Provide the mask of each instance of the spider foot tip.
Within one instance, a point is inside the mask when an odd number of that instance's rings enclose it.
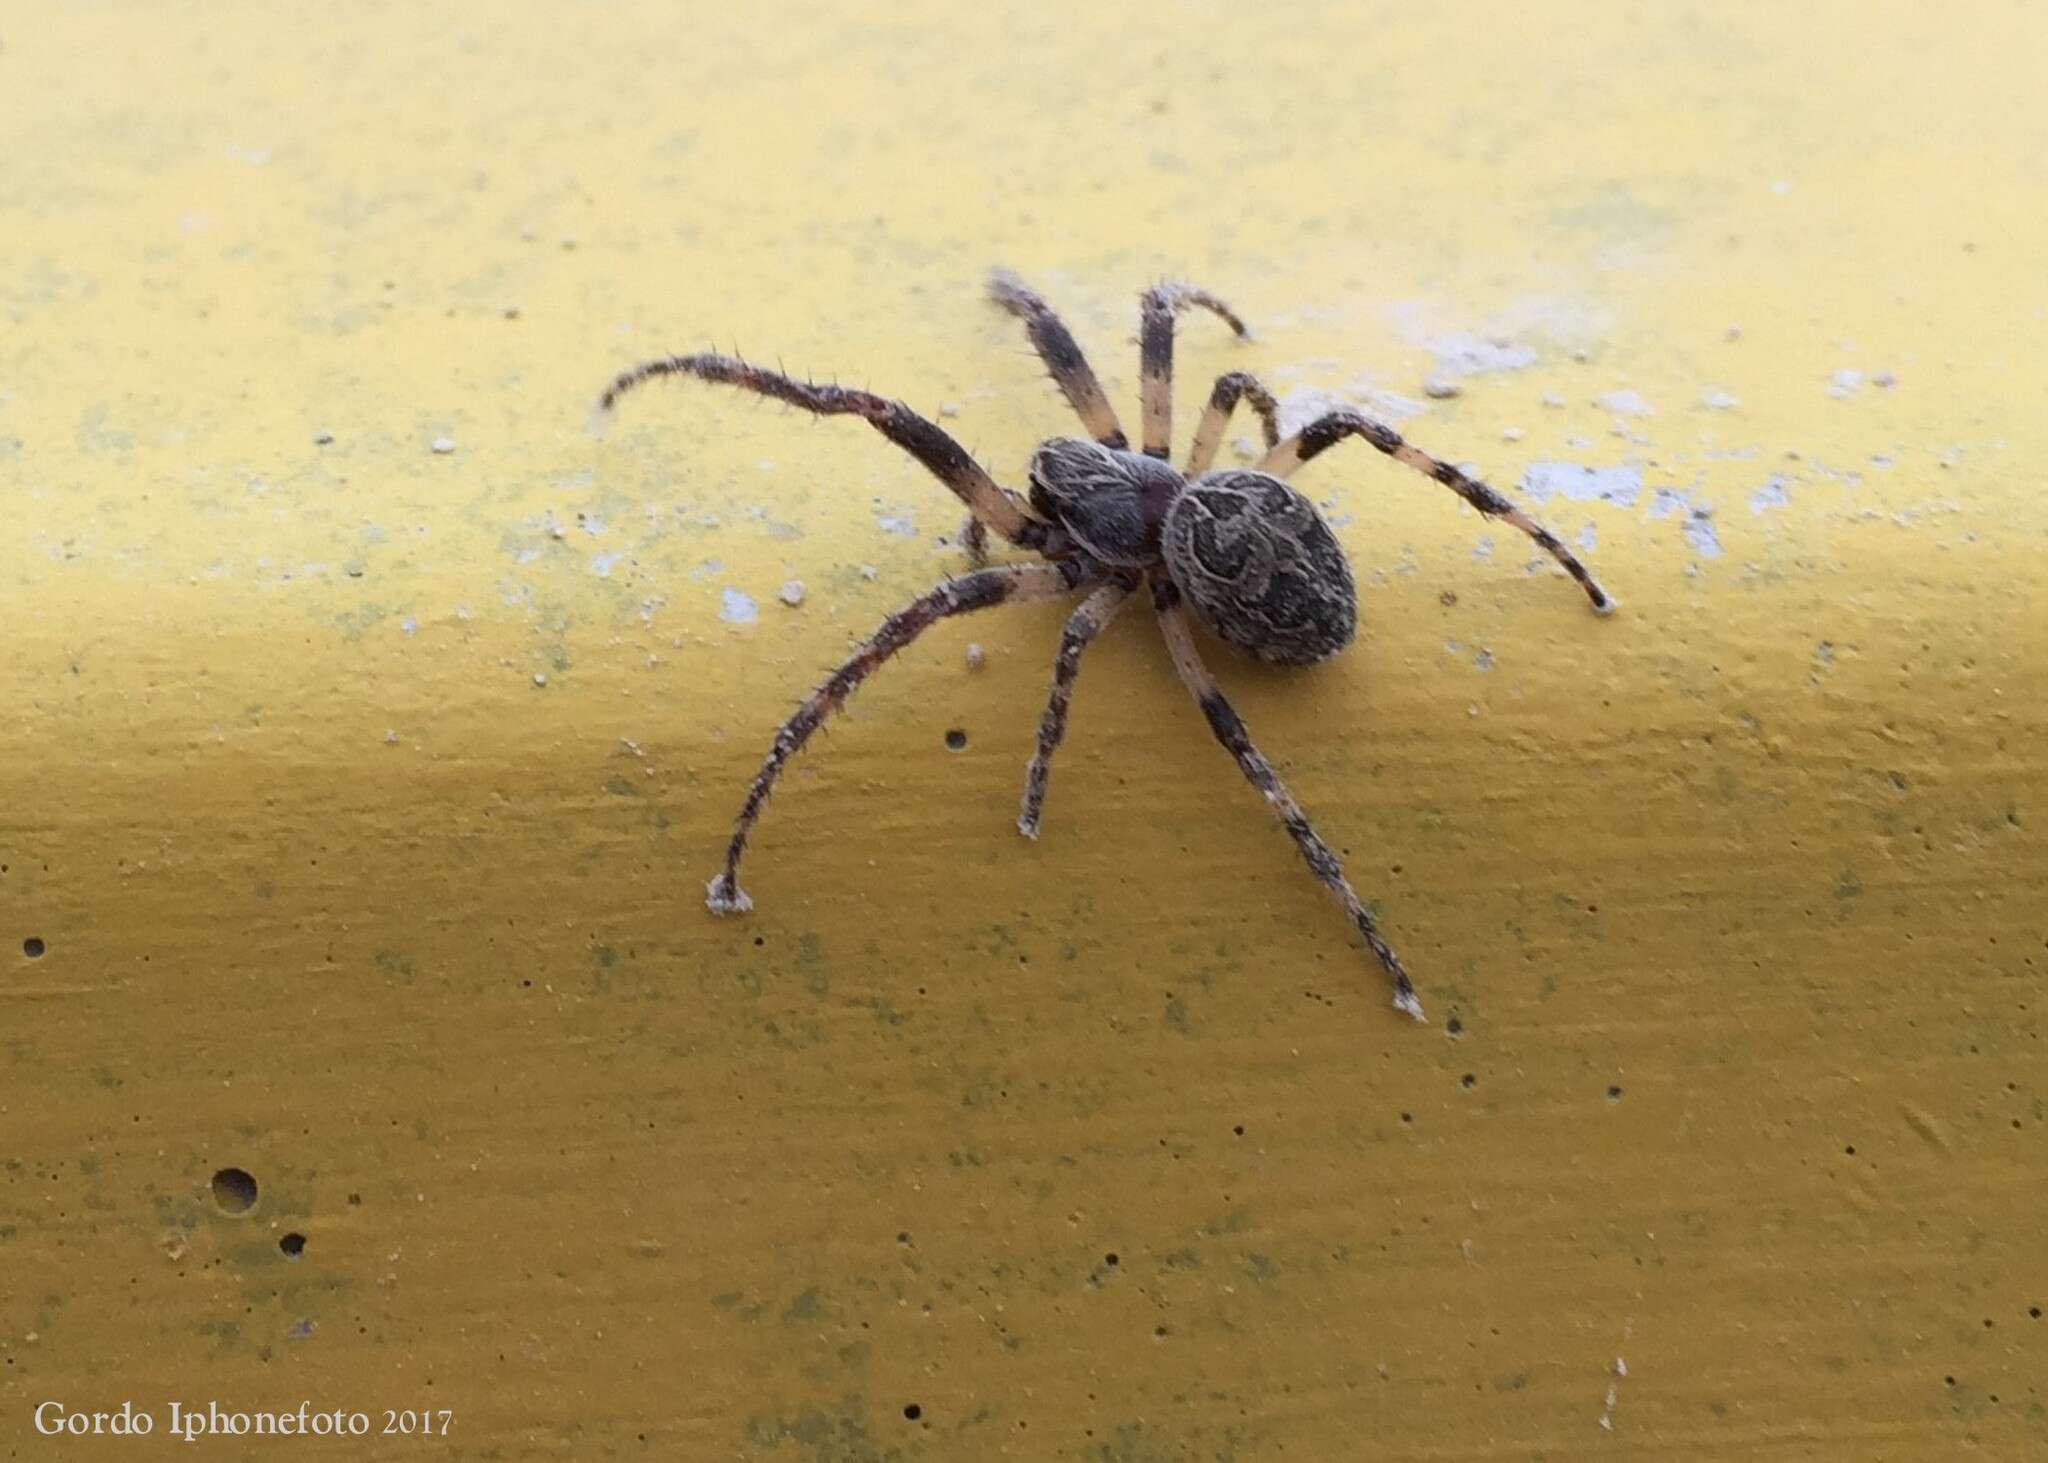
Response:
[[[1039,838],[1039,824],[1037,820],[1024,816],[1019,816],[1016,825],[1019,833],[1027,839],[1035,841]]]
[[[594,403],[586,417],[585,430],[587,435],[601,439],[606,436],[613,421],[612,407],[615,400],[615,393],[608,391]]]
[[[707,909],[716,914],[723,915],[748,912],[753,908],[753,901],[729,874],[721,872],[707,883]]]
[[[1394,1008],[1408,1015],[1420,1024],[1428,1024],[1428,1019],[1416,994],[1411,990],[1400,990],[1395,993],[1392,1002]]]
[[[1618,601],[1610,595],[1603,593],[1600,598],[1593,603],[1593,609],[1596,615],[1604,618],[1612,616],[1618,610]]]

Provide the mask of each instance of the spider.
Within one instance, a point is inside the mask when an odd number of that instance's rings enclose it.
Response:
[[[1276,398],[1250,374],[1233,370],[1217,379],[1181,471],[1169,465],[1175,316],[1190,306],[1208,310],[1244,339],[1248,327],[1221,299],[1189,284],[1162,282],[1142,294],[1140,349],[1142,446],[1135,452],[1074,336],[1041,297],[1014,275],[998,269],[987,282],[990,301],[1022,321],[1032,345],[1089,436],[1052,438],[1035,449],[1028,464],[1029,499],[1000,486],[951,436],[901,403],[861,390],[800,380],[718,353],[648,360],[614,378],[598,402],[606,414],[624,393],[655,377],[682,374],[772,397],[816,415],[857,415],[920,462],[969,508],[963,543],[975,568],[943,582],[893,614],[782,724],[741,806],[721,870],[707,884],[707,906],[720,915],[752,908],[736,877],[750,833],[785,764],[873,671],[939,620],[1001,604],[1086,593],[1064,628],[1025,781],[1018,830],[1037,838],[1053,755],[1063,737],[1082,655],[1130,595],[1145,589],[1175,667],[1218,740],[1284,824],[1315,877],[1340,901],[1356,930],[1392,981],[1394,1006],[1419,1021],[1426,1019],[1410,977],[1324,842],[1261,752],[1202,661],[1190,616],[1224,641],[1269,662],[1304,666],[1327,659],[1352,640],[1357,618],[1356,588],[1342,548],[1311,502],[1285,480],[1304,463],[1352,436],[1444,484],[1482,514],[1515,525],[1557,560],[1604,615],[1615,603],[1563,543],[1495,489],[1412,446],[1392,429],[1347,408],[1328,412],[1282,439]],[[1242,400],[1260,417],[1266,451],[1254,469],[1211,469],[1227,423]],[[988,565],[989,531],[1043,562]]]

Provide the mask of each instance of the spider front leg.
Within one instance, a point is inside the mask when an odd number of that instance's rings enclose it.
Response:
[[[1597,614],[1611,614],[1617,605],[1578,558],[1555,536],[1497,490],[1409,444],[1391,428],[1348,409],[1339,409],[1317,419],[1269,450],[1258,469],[1284,479],[1309,460],[1347,437],[1360,437],[1381,452],[1428,475],[1461,496],[1484,516],[1502,519],[1524,532],[1561,564],[1587,593]]]
[[[1270,452],[1279,442],[1278,403],[1269,391],[1249,373],[1231,372],[1218,378],[1193,440],[1184,474],[1190,480],[1208,471],[1220,446],[1229,419],[1240,398],[1247,401],[1260,417],[1266,446]]]
[[[1020,499],[1000,487],[951,436],[901,403],[859,390],[802,381],[760,368],[734,357],[705,353],[648,361],[617,376],[600,397],[599,410],[608,412],[622,394],[655,377],[678,373],[736,387],[780,400],[818,415],[857,415],[910,454],[965,503],[971,513],[1013,544],[1052,555],[1067,547],[1063,532],[1028,515]]]
[[[1013,273],[999,269],[991,272],[987,287],[991,301],[1025,322],[1030,340],[1048,372],[1091,436],[1102,445],[1124,450],[1129,442],[1098,380],[1072,334],[1046,302]]]
[[[753,907],[736,879],[748,836],[787,761],[801,749],[814,731],[887,659],[941,619],[1009,602],[1062,596],[1090,582],[1086,570],[1072,560],[1051,564],[993,567],[945,582],[886,619],[875,633],[813,693],[779,729],[741,807],[721,871],[707,885],[707,906],[717,914],[742,912]]]
[[[1210,293],[1185,283],[1165,282],[1146,290],[1141,298],[1140,370],[1144,453],[1163,460],[1170,454],[1172,405],[1171,400],[1175,313],[1190,305],[1210,310],[1228,323],[1239,338],[1249,337],[1248,327],[1228,306]]]
[[[1346,878],[1336,854],[1319,837],[1270,764],[1256,748],[1245,725],[1220,690],[1201,659],[1177,590],[1170,581],[1156,575],[1152,581],[1154,604],[1176,670],[1205,715],[1217,740],[1229,751],[1247,779],[1279,816],[1316,878],[1339,899],[1360,935],[1390,976],[1394,988],[1393,1005],[1419,1022],[1427,1020],[1410,978]]]
[[[1138,582],[1136,574],[1128,574],[1092,592],[1074,612],[1063,631],[1049,697],[1039,725],[1036,750],[1029,765],[1017,828],[1024,837],[1037,839],[1052,756],[1064,736],[1071,695],[1083,653],[1095,637],[1105,628]]]

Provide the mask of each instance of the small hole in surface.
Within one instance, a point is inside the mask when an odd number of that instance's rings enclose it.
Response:
[[[285,1234],[279,1241],[279,1248],[288,1258],[299,1259],[305,1248],[306,1242],[305,1235],[295,1232]]]
[[[916,1421],[922,1417],[922,1409],[920,1405],[914,1402],[904,1406],[903,1415],[907,1420]]]
[[[945,744],[949,749],[957,752],[963,750],[967,746],[968,738],[965,729],[954,728],[946,731],[944,738]]]
[[[1471,1073],[1466,1073],[1461,1078],[1461,1086],[1466,1089],[1472,1089],[1476,1084],[1476,1075]]]
[[[1610,1101],[1619,1101],[1623,1094],[1623,1088],[1619,1085],[1610,1085],[1607,1089],[1606,1095]]]
[[[22,946],[25,957],[32,959],[37,959],[43,956],[46,950],[45,941],[39,937],[32,936],[25,939]]]
[[[1104,1260],[1106,1265],[1112,1267],[1118,1266],[1120,1262],[1118,1253],[1110,1252],[1105,1255]]]
[[[219,1170],[211,1178],[211,1188],[214,1199],[221,1210],[228,1213],[244,1213],[256,1203],[258,1187],[254,1177],[245,1170],[230,1167]]]

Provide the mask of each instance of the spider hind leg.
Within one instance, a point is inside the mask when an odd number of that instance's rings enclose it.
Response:
[[[1202,661],[1177,589],[1169,581],[1154,577],[1153,588],[1155,609],[1177,672],[1203,712],[1217,741],[1230,753],[1244,775],[1280,819],[1316,878],[1340,901],[1360,935],[1387,973],[1393,985],[1392,1005],[1420,1023],[1427,1019],[1410,977],[1345,876],[1338,857],[1318,835],[1273,768],[1251,740],[1248,729],[1215,682]]]

